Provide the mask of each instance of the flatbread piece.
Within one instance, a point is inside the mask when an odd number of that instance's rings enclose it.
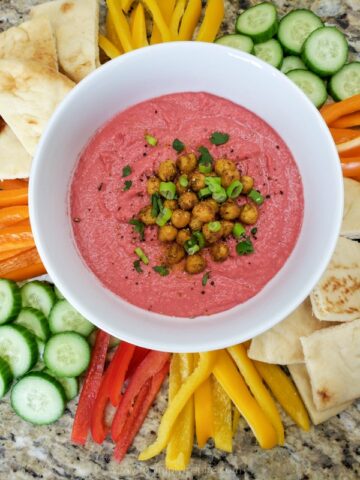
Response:
[[[0,180],[6,179],[25,178],[29,176],[32,158],[26,151],[10,128],[0,119]]]
[[[343,220],[341,228],[341,235],[349,238],[356,239],[360,239],[360,182],[349,178],[344,178],[344,211]]]

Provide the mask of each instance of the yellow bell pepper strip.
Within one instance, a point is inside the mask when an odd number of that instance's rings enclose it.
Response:
[[[106,36],[117,48],[120,52],[121,53],[123,53],[123,49],[120,41],[117,35],[113,21],[111,16],[109,12],[108,11],[106,18]]]
[[[171,18],[175,5],[176,0],[158,0],[157,2],[162,13],[165,21],[168,25],[170,22]],[[153,23],[152,36],[151,34],[150,45],[154,44],[161,43],[161,36],[158,27],[154,24]]]
[[[169,442],[167,446],[165,463],[167,468],[171,470],[181,471],[186,469],[190,461],[194,438],[194,401],[192,396],[188,401],[179,415],[174,425]],[[169,390],[169,403],[171,403],[179,390],[182,384],[188,377],[192,373],[194,360],[192,354],[173,354],[170,367]]]
[[[213,370],[213,373],[220,384],[236,406],[251,428],[261,447],[266,449],[273,448],[277,443],[277,433],[265,414],[251,394],[246,384],[226,350],[223,350],[219,352],[217,361]]]
[[[210,42],[214,41],[219,30],[224,16],[224,0],[208,0],[203,21],[200,28],[196,41]]]
[[[189,0],[187,6],[183,15],[179,31],[178,40],[185,41],[192,40],[193,35],[196,27],[200,19],[202,11],[202,5],[201,0]]]
[[[128,20],[131,33],[133,30],[134,21],[135,17],[136,8],[134,8],[131,12],[129,17]]]
[[[227,452],[232,452],[232,403],[230,398],[216,379],[212,376],[211,378],[213,402],[213,431],[214,429],[213,438],[215,443],[215,447]]]
[[[200,353],[200,360],[197,366],[193,372],[182,385],[163,415],[160,424],[158,431],[158,436],[155,442],[145,449],[139,456],[139,460],[147,460],[159,454],[166,446],[169,440],[174,425],[180,413],[197,388],[209,377],[213,369],[217,359],[218,354],[217,350],[212,352],[208,352]]]
[[[256,369],[252,361],[248,357],[245,349],[243,345],[240,344],[227,349],[233,359],[244,379],[258,403],[267,416],[270,421],[277,432],[278,442],[282,446],[284,443],[284,430],[279,412],[273,399],[266,387],[264,385],[261,378]]]
[[[178,0],[171,18],[170,25],[170,30],[172,37],[174,40],[178,40],[179,27],[182,17],[184,13],[186,4],[186,0]]]
[[[99,45],[100,47],[110,59],[116,58],[116,57],[121,55],[121,53],[113,43],[108,39],[104,36],[100,34],[99,37]]]
[[[233,435],[235,435],[238,429],[240,420],[240,413],[238,409],[236,408],[234,408],[233,415],[233,420],[232,429]]]
[[[195,415],[195,420],[197,444],[199,448],[203,448],[209,438],[213,437],[213,418],[212,395],[211,382],[209,377],[198,387],[194,393]]]
[[[134,48],[140,48],[148,45],[146,25],[145,13],[143,5],[140,2],[135,9],[134,14],[133,23],[131,27],[132,37]]]
[[[156,0],[142,0],[142,2],[149,11],[153,18],[153,22],[158,28],[163,42],[170,42],[172,39],[170,31],[167,25],[163,15]]]
[[[125,52],[133,51],[133,48],[130,29],[126,18],[117,0],[107,0],[107,4],[115,29],[117,35]]]
[[[292,381],[279,366],[256,361],[254,361],[254,364],[259,373],[279,403],[285,411],[299,427],[306,431],[310,430],[310,421],[307,411],[297,390],[293,382]]]
[[[135,0],[116,0],[121,3],[122,9],[125,13],[129,13],[128,12],[134,1]]]

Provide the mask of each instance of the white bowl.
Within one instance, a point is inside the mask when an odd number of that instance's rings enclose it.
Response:
[[[86,317],[97,326],[117,337],[140,346],[166,351],[181,352],[203,351],[221,348],[249,339],[274,326],[298,306],[310,292],[324,271],[334,249],[339,232],[342,214],[343,198],[342,176],[337,153],[330,134],[319,113],[302,92],[282,73],[253,56],[220,45],[190,42],[178,42],[147,47],[122,56],[104,65],[76,86],[59,107],[51,120],[38,148],[33,163],[30,184],[30,209],[32,226],[37,247],[48,272],[65,297]],[[126,302],[105,288],[83,262],[74,244],[68,210],[68,192],[70,179],[80,152],[98,128],[120,111],[139,102],[165,94],[185,91],[205,91],[228,99],[249,109],[261,117],[277,131],[293,153],[302,177],[305,203],[303,226],[295,248],[284,266],[262,291],[248,301],[222,313],[190,319],[165,316],[140,309]]]

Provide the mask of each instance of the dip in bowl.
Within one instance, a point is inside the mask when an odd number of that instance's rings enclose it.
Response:
[[[106,64],[83,81],[70,93],[53,117],[40,145],[34,161],[30,186],[31,219],[36,242],[48,272],[68,300],[93,323],[114,335],[135,344],[166,351],[201,351],[225,347],[253,337],[280,321],[306,297],[321,275],[333,251],[340,226],[342,209],[342,180],[337,154],[330,135],[318,112],[299,89],[278,71],[254,57],[222,46],[185,42],[155,46],[139,50]],[[241,175],[251,175],[265,199],[261,206],[255,234],[249,224],[245,230],[255,249],[251,255],[237,255],[235,238],[228,240],[230,255],[226,262],[216,262],[205,252],[206,268],[201,274],[190,275],[177,265],[164,277],[152,268],[162,265],[163,245],[158,241],[156,226],[145,230],[145,242],[141,242],[129,220],[137,218],[139,210],[150,203],[145,189],[148,178],[157,172],[162,161],[179,157],[172,144],[177,137],[186,145],[186,152],[198,154],[199,147],[206,147],[215,159],[228,158],[235,163]],[[140,274],[134,267],[135,247],[141,247],[150,257],[150,265],[142,265]],[[224,145],[214,145],[208,140],[215,131],[229,134],[229,139]],[[146,133],[157,139],[156,147],[145,141]],[[207,285],[203,286],[202,277],[209,270],[210,275]],[[123,168],[130,166],[131,173],[124,176]]]

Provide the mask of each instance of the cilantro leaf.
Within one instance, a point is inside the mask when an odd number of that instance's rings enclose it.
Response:
[[[239,256],[240,255],[248,255],[254,252],[254,249],[253,244],[250,238],[247,238],[246,240],[239,242],[236,246],[236,250]]]
[[[143,273],[143,269],[142,271],[140,260],[137,260],[133,262],[133,265],[136,271],[136,272],[141,273]]]
[[[157,192],[151,195],[151,202],[152,208],[151,213],[152,217],[156,218],[161,211],[162,211],[163,207],[162,201],[159,194]]]
[[[256,235],[258,230],[257,227],[253,227],[250,232],[251,232],[251,233],[254,237]]]
[[[132,184],[132,181],[131,180],[125,181],[124,187],[123,190],[123,191],[127,191],[131,188]]]
[[[173,149],[177,151],[179,153],[183,151],[185,147],[184,143],[180,141],[180,140],[176,138],[173,142],[172,145]]]
[[[199,153],[201,154],[199,158],[199,164],[202,165],[211,165],[213,161],[213,158],[209,151],[206,147],[202,146],[201,145],[198,149]]]
[[[160,265],[162,266],[157,266],[153,267],[153,270],[159,274],[161,276],[167,276],[169,273],[168,267],[164,265]]]
[[[208,281],[210,274],[210,272],[207,272],[203,275],[202,280],[202,286],[204,286],[205,287]]]
[[[123,178],[128,176],[132,173],[132,169],[131,169],[130,165],[126,165],[122,170],[122,176]]]
[[[128,223],[134,226],[134,231],[138,233],[139,233],[140,239],[142,241],[143,241],[145,237],[144,234],[145,228],[145,224],[139,220],[137,219],[131,219]]]
[[[222,145],[228,142],[229,138],[229,135],[225,133],[219,132],[213,132],[210,138],[210,142],[215,145]]]

